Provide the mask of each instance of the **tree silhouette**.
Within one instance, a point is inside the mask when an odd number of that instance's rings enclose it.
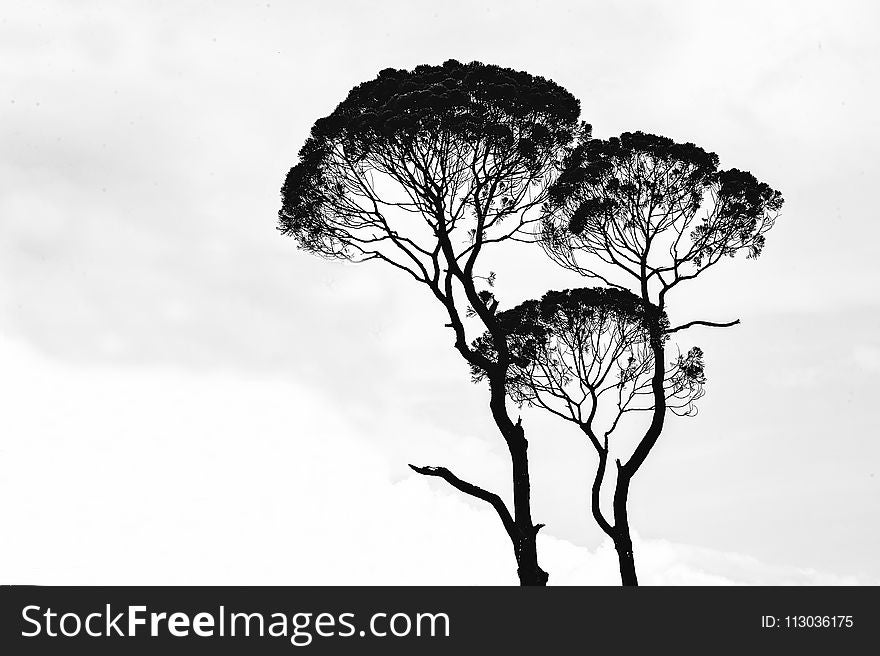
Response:
[[[665,137],[636,132],[605,140],[585,138],[566,158],[565,168],[552,187],[543,225],[542,242],[548,254],[561,265],[589,277],[598,278],[610,286],[627,288],[599,271],[596,260],[635,281],[643,299],[655,299],[662,311],[667,294],[682,282],[690,280],[726,257],[745,252],[747,258],[757,258],[763,250],[766,232],[773,226],[783,201],[780,193],[739,169],[718,170],[718,157],[690,143],[680,144]]]
[[[695,319],[673,327],[658,318],[665,316],[668,293],[682,282],[693,279],[725,258],[745,253],[747,258],[757,258],[763,250],[766,232],[773,226],[783,202],[782,195],[749,173],[736,169],[718,170],[718,157],[690,143],[681,144],[664,137],[637,132],[606,140],[585,139],[568,154],[564,168],[550,192],[541,231],[541,243],[548,254],[560,265],[621,290],[633,286],[644,305],[655,307],[658,320],[647,323],[652,366],[651,391],[653,398],[650,424],[627,461],[618,466],[614,498],[616,526],[627,524],[626,510],[630,483],[662,433],[667,409],[667,369],[664,336],[698,325],[722,327],[736,324],[739,320],[724,322]],[[616,544],[620,558],[622,582],[626,585],[638,585],[631,542]]]
[[[532,300],[499,314],[499,321],[505,326],[512,363],[508,371],[508,393],[518,403],[541,408],[579,427],[597,452],[598,462],[591,490],[591,511],[600,528],[613,540],[624,580],[636,577],[625,495],[619,486],[613,500],[612,519],[608,519],[602,509],[601,493],[610,454],[609,441],[626,415],[653,411],[655,402],[652,381],[655,369],[651,335],[659,335],[664,343],[668,338],[663,331],[669,326],[665,315],[630,292],[616,288],[585,288],[546,293],[540,301]],[[696,413],[694,402],[703,396],[705,379],[702,350],[695,346],[684,355],[680,354],[665,367],[663,385],[666,408],[679,415],[688,416]],[[475,347],[492,359],[496,351],[493,337],[486,333],[475,342]],[[480,370],[473,369],[474,379],[479,380],[483,375]],[[628,465],[615,458],[618,471]],[[661,330],[651,330],[658,323]]]
[[[411,467],[420,474],[440,477],[459,490],[493,505],[512,543],[521,585],[545,585],[548,576],[538,565],[535,536],[542,525],[532,523],[527,442],[520,419],[513,421],[506,403],[510,355],[503,345],[493,360],[471,347],[472,335],[487,331],[502,345],[507,341],[495,312],[497,304],[490,289],[494,275],[479,268],[481,254],[496,243],[533,238],[538,217],[528,213],[543,204],[567,146],[590,129],[578,121],[579,102],[553,82],[521,72],[475,62],[466,65],[450,59],[441,66],[418,66],[413,71],[385,69],[373,80],[357,85],[330,115],[317,121],[282,189],[279,230],[294,237],[302,249],[327,258],[358,262],[379,260],[403,272],[423,286],[440,305],[454,335],[454,346],[469,365],[482,372],[488,383],[490,413],[510,452],[512,472],[513,513],[498,495],[464,481],[444,467]]]

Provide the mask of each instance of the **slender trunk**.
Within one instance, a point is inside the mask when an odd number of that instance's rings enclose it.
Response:
[[[638,581],[635,566],[633,548],[628,520],[627,503],[630,479],[618,468],[618,478],[613,501],[614,523],[614,543],[618,556],[622,586],[638,586]]]
[[[537,533],[540,527],[534,525],[531,516],[529,467],[527,453],[528,445],[520,420],[515,423],[511,420],[506,407],[506,389],[504,380],[490,379],[491,400],[490,407],[493,417],[507,444],[511,456],[515,534],[511,537],[517,562],[520,585],[527,586],[545,586],[549,576],[538,564],[536,541]]]
[[[627,507],[629,487],[632,478],[645,460],[662,432],[666,412],[665,381],[665,353],[659,315],[650,322],[649,336],[654,362],[654,372],[652,378],[652,391],[654,399],[654,406],[651,424],[629,460],[624,466],[617,460],[617,479],[613,501],[614,524],[612,537],[618,557],[622,586],[638,586],[638,580],[635,567],[633,547],[630,532]],[[644,302],[650,305],[650,301],[646,270],[646,263],[644,258],[641,265],[641,295]],[[658,313],[662,312],[662,295],[657,309]]]
[[[631,541],[629,537],[628,527],[624,527],[626,534],[625,538],[622,537],[615,541],[615,548],[617,552],[622,586],[639,586],[635,566],[633,549]]]
[[[594,519],[603,531],[610,537],[614,538],[613,527],[606,520],[602,512],[601,505],[601,489],[605,474],[608,452],[607,448],[598,450],[598,457],[599,459],[591,491],[591,508]]]
[[[654,412],[651,424],[629,461],[624,466],[618,461],[617,480],[613,498],[614,530],[613,540],[618,556],[622,586],[638,586],[638,581],[635,567],[633,547],[630,532],[627,507],[630,482],[653,447],[662,431],[666,407],[664,384],[665,370],[664,362],[665,354],[659,328],[652,326],[651,341],[655,365],[655,370],[652,382],[654,398]]]

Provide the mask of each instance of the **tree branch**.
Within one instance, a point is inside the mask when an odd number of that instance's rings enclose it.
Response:
[[[500,497],[496,494],[460,479],[445,467],[424,466],[420,467],[411,464],[407,465],[415,472],[423,475],[441,478],[460,491],[491,504],[498,514],[510,538],[516,546],[518,533],[513,519],[508,509]]]
[[[741,320],[737,319],[729,322],[716,322],[697,320],[688,322],[679,326],[666,330],[664,334],[669,334],[686,329],[693,326],[698,325],[713,327],[730,327],[739,324]]]

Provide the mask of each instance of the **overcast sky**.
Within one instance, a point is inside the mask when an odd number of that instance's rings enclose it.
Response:
[[[709,382],[697,419],[673,419],[633,485],[630,507],[644,581],[658,583],[880,582],[880,420],[875,409],[880,371],[880,225],[875,194],[880,154],[878,6],[870,2],[325,2],[86,3],[8,2],[0,20],[0,231],[0,520],[14,538],[0,541],[0,581],[24,583],[513,583],[514,567],[500,522],[488,509],[406,469],[406,462],[450,465],[462,476],[507,494],[509,460],[485,409],[485,389],[470,382],[438,310],[413,282],[380,266],[325,262],[302,252],[275,231],[280,186],[314,120],[332,111],[352,86],[387,68],[474,58],[549,77],[581,99],[583,115],[600,138],[638,129],[696,143],[719,154],[723,166],[745,168],[783,192],[787,203],[760,259],[725,261],[673,300],[673,320],[741,318],[742,325],[724,331],[695,330],[683,341],[705,349]],[[541,558],[554,583],[615,583],[617,562],[585,506],[594,455],[575,430],[527,410],[523,416],[530,437],[535,521],[545,523]],[[549,289],[586,284],[530,250],[513,254],[498,277],[499,298],[507,307]]]

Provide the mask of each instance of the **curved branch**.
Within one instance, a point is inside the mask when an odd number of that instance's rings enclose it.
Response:
[[[612,540],[615,536],[615,528],[606,519],[601,509],[601,487],[605,474],[608,452],[606,435],[605,442],[605,448],[598,451],[599,461],[591,490],[591,508],[594,519],[600,527]]]
[[[423,475],[441,478],[460,491],[491,504],[498,514],[511,540],[516,544],[518,532],[511,514],[500,497],[496,494],[460,479],[445,467],[424,466],[420,467],[410,464],[408,466],[415,472]],[[539,530],[540,525],[535,530]]]

